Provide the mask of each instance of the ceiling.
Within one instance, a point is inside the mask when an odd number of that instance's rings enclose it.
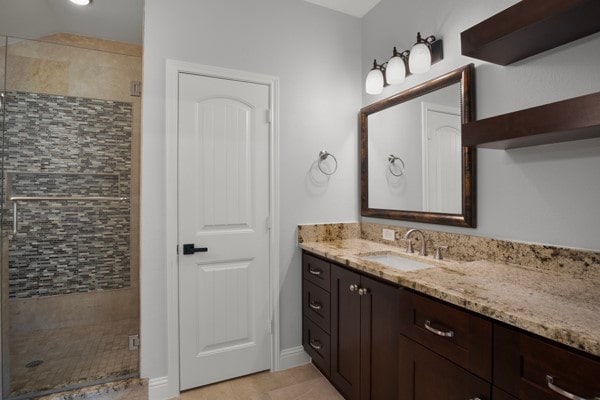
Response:
[[[143,38],[143,0],[97,0],[88,6],[78,6],[73,4],[68,0],[0,0],[0,35],[8,35],[30,39],[36,39],[56,33],[62,32],[119,41],[141,45]]]
[[[0,0],[0,35],[7,35],[29,39],[38,39],[53,34],[62,32],[119,41],[141,45],[143,40],[143,0],[96,0],[89,6],[77,6],[66,0]],[[360,18],[378,4],[380,0],[303,0],[311,3]]]
[[[360,18],[361,18],[380,2],[380,0],[303,0],[305,1],[338,11],[347,14]]]

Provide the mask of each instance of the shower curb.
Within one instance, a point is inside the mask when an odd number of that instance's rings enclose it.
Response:
[[[144,400],[148,399],[148,379],[129,378],[116,381],[113,381],[79,388],[72,390],[66,391],[35,397],[36,400],[75,400],[92,399],[96,400],[105,399],[118,400],[116,399],[137,400]]]

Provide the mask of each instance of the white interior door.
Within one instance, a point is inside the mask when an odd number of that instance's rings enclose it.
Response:
[[[271,353],[269,299],[269,88],[265,85],[180,73],[179,78],[178,186],[179,262],[180,390],[187,389],[264,370],[270,368]],[[184,255],[182,250],[185,243],[208,251]]]
[[[459,109],[435,104],[423,103],[423,202],[424,210],[432,212],[457,214],[462,212],[462,173],[461,116]]]

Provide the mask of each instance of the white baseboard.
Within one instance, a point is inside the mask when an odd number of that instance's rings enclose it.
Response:
[[[150,379],[148,385],[148,396],[149,400],[166,400],[172,396],[169,396],[169,392],[168,377],[164,376],[166,377],[161,377]]]
[[[302,365],[309,363],[311,360],[310,356],[305,352],[302,346],[297,346],[299,347],[295,347],[281,350],[280,353],[279,370],[283,370]]]

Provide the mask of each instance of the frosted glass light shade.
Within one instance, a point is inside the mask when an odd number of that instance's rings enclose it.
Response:
[[[69,0],[74,4],[83,6],[84,5],[88,5],[91,1],[92,0]]]
[[[409,66],[410,72],[414,74],[418,74],[428,72],[431,66],[431,52],[428,45],[424,43],[416,43],[410,52],[409,59]]]
[[[393,56],[388,62],[386,70],[386,79],[389,84],[399,84],[404,82],[406,75],[406,69],[404,61],[400,56]]]
[[[378,94],[382,93],[384,85],[384,80],[383,73],[378,69],[372,69],[368,74],[366,79],[365,86],[366,92],[369,94]]]

